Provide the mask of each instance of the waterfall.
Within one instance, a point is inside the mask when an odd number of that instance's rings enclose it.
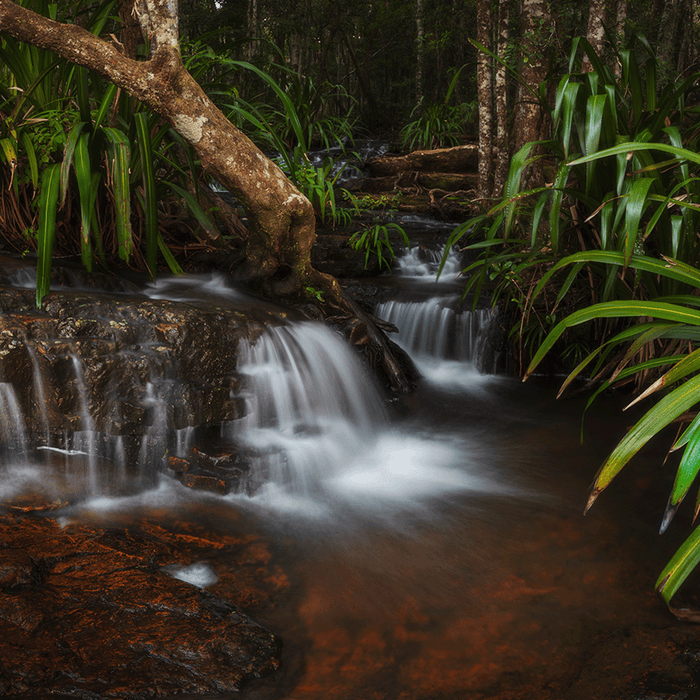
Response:
[[[305,322],[296,324],[268,328],[265,334],[241,349],[239,370],[245,376],[247,415],[232,425],[233,435],[255,451],[251,476],[253,487],[269,481],[300,494],[310,494],[320,488],[321,481],[360,457],[372,443],[385,420],[382,403],[371,378],[341,338],[320,324]]]
[[[89,493],[96,494],[98,490],[99,475],[97,468],[96,440],[97,436],[95,425],[91,414],[87,387],[81,361],[76,354],[72,358],[79,401],[79,412],[81,431],[73,430],[73,450],[84,452],[87,460],[88,478],[87,488]]]
[[[0,425],[4,462],[10,459],[14,460],[18,457],[26,460],[28,449],[25,424],[13,385],[5,382],[0,382]]]
[[[494,329],[497,325],[497,313],[489,309],[482,309],[474,311],[455,309],[460,297],[431,297],[424,301],[391,301],[380,304],[374,312],[377,316],[397,326],[399,330],[397,343],[418,359],[452,360],[471,363],[482,373],[495,372],[495,359],[491,344]]]
[[[33,382],[32,387],[35,394],[35,403],[38,408],[41,426],[42,440],[45,446],[50,444],[50,430],[47,409],[47,404],[44,386],[44,381],[36,350],[35,348],[28,344],[26,345],[32,364],[32,380]]]
[[[471,310],[462,305],[462,299],[455,291],[455,281],[463,266],[462,253],[455,247],[450,248],[445,257],[445,247],[418,245],[403,253],[397,260],[396,275],[401,278],[416,282],[408,293],[400,293],[395,299],[378,304],[374,311],[376,316],[396,326],[398,331],[397,343],[411,355],[425,375],[430,374],[437,378],[436,369],[445,370],[449,362],[455,365],[449,372],[440,372],[441,381],[449,382],[456,376],[460,385],[465,383],[464,370],[474,370],[481,374],[492,374],[498,371],[499,354],[497,350],[500,327],[497,310],[484,308]],[[445,262],[437,284],[427,284],[434,281],[444,256]]]
[[[453,248],[449,251],[439,278],[437,274],[444,254],[444,248],[432,248],[427,246],[415,245],[397,258],[397,273],[402,276],[417,280],[444,283],[454,282],[461,272],[463,266],[460,252]]]

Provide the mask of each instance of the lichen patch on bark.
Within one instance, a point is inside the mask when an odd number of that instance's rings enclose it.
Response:
[[[197,144],[201,141],[203,134],[203,128],[208,119],[202,116],[197,117],[193,117],[189,115],[180,114],[174,116],[173,120],[176,130],[188,140],[191,144]]]

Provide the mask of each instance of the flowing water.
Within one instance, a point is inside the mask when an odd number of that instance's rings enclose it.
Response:
[[[78,437],[67,443],[61,457],[70,462],[75,453],[87,453],[88,486],[83,500],[63,510],[66,519],[160,519],[167,510],[181,518],[206,519],[223,534],[242,525],[263,537],[293,586],[274,605],[254,616],[285,640],[284,669],[275,679],[255,683],[237,697],[307,699],[566,698],[570,679],[586,673],[585,659],[594,653],[597,638],[635,624],[662,627],[671,624],[652,595],[653,581],[668,551],[655,538],[662,503],[649,506],[640,498],[653,482],[643,468],[631,489],[614,487],[584,520],[581,513],[588,485],[608,447],[622,433],[616,405],[602,404],[586,423],[584,446],[579,441],[581,402],[554,402],[552,385],[537,382],[523,386],[515,379],[492,373],[499,362],[493,339],[497,316],[486,310],[463,310],[450,280],[440,283],[428,279],[438,260],[425,254],[403,263],[403,277],[421,278],[408,293],[381,306],[376,312],[401,328],[397,341],[415,356],[422,375],[409,411],[398,417],[387,409],[372,379],[340,336],[312,322],[287,322],[274,327],[243,349],[241,360],[247,416],[222,426],[220,440],[241,442],[255,454],[248,490],[226,496],[192,493],[164,473],[144,491],[115,495],[101,487],[94,443],[99,440],[84,413]],[[0,416],[3,432],[16,437],[3,443],[6,480],[0,490],[4,498],[43,477],[33,459],[17,460],[28,440],[10,385],[0,383]],[[151,289],[152,296],[181,299],[205,293],[236,303],[236,291],[194,278]],[[163,438],[159,411],[172,379],[153,377],[149,386],[154,416],[152,433],[144,435],[139,462],[157,460],[148,447]],[[195,562],[170,573],[201,588],[216,585],[216,564]],[[171,451],[186,455],[191,434],[167,435]],[[119,462],[119,439],[114,439],[110,461]],[[79,383],[82,369],[76,358],[74,375]],[[450,276],[460,267],[450,259]]]

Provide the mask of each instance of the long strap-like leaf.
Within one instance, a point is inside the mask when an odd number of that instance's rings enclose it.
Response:
[[[39,226],[37,234],[38,253],[37,266],[36,297],[36,306],[40,308],[43,298],[50,292],[50,277],[51,273],[53,248],[55,237],[55,228],[56,214],[60,188],[60,165],[55,164],[47,167],[42,176],[39,203]]]
[[[145,198],[146,261],[151,277],[155,279],[158,247],[158,216],[156,186],[153,162],[153,150],[147,114],[138,111],[134,116],[136,127],[143,174],[143,179]]]
[[[595,304],[572,314],[557,324],[545,339],[532,360],[525,375],[524,380],[530,375],[566,329],[599,318],[608,318],[651,317],[700,327],[700,311],[662,302],[629,300],[630,301],[614,301]]]
[[[115,209],[119,256],[125,261],[129,260],[132,246],[131,211],[129,179],[130,147],[128,137],[120,130],[110,127],[102,127],[112,146],[112,180],[114,189]]]

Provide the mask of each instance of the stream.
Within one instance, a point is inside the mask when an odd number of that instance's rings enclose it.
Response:
[[[80,462],[84,496],[52,514],[61,520],[127,528],[168,521],[185,531],[195,522],[224,538],[236,533],[254,533],[286,581],[272,604],[252,605],[250,615],[283,640],[282,668],[272,676],[248,683],[241,692],[208,696],[220,698],[311,700],[383,700],[680,698],[689,676],[660,669],[658,642],[684,627],[668,614],[652,593],[655,578],[685,530],[661,539],[656,535],[665,499],[665,480],[657,474],[662,453],[651,450],[610,488],[584,519],[582,512],[590,482],[609,449],[624,432],[626,420],[615,397],[600,400],[587,415],[580,440],[583,398],[555,401],[556,381],[535,378],[526,384],[497,372],[501,359],[492,338],[498,317],[489,310],[459,310],[458,263],[449,263],[440,281],[434,279],[436,255],[427,250],[407,255],[396,274],[394,298],[378,307],[376,314],[400,327],[398,341],[414,359],[422,375],[408,409],[398,416],[388,409],[362,364],[337,335],[314,323],[297,320],[272,328],[242,350],[246,417],[223,425],[217,440],[242,442],[256,455],[245,490],[224,495],[191,491],[162,471],[135,489],[112,492],[99,481],[99,459]],[[1,413],[15,428],[18,444],[10,445],[3,498],[46,478],[16,456],[27,448],[11,394],[0,394]],[[153,288],[152,297],[188,299],[195,294],[236,304],[236,293],[214,279],[193,278]],[[213,592],[228,562],[212,556],[175,572],[184,581]],[[80,440],[54,449],[68,465],[72,453],[92,454],[96,433],[85,420]],[[186,454],[189,435],[181,430],[169,446],[174,455]],[[151,462],[146,435],[140,461]],[[108,457],[119,464],[119,440]],[[158,385],[153,385],[156,416]]]

